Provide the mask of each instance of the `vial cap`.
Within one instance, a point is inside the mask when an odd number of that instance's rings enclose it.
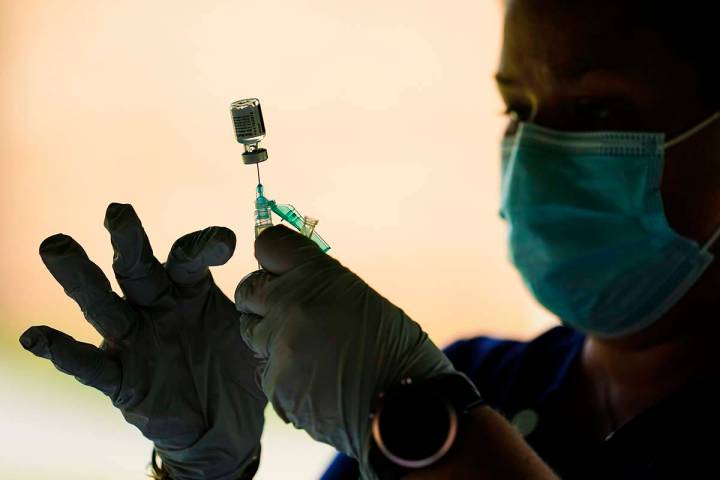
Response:
[[[266,149],[261,148],[251,152],[243,152],[242,156],[244,164],[255,164],[260,163],[268,159],[268,155]]]

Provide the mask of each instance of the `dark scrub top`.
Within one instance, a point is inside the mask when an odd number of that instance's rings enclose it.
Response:
[[[720,378],[693,385],[665,399],[628,422],[603,441],[591,442],[579,439],[573,433],[573,421],[561,406],[564,385],[570,369],[582,349],[585,336],[567,327],[555,327],[529,342],[480,337],[454,342],[444,351],[456,368],[469,376],[490,405],[511,421],[543,460],[563,479],[720,479],[720,443],[718,436],[720,425]],[[359,475],[356,461],[339,454],[321,479],[326,480],[357,479]]]

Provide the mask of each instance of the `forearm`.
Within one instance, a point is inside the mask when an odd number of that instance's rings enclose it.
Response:
[[[552,471],[503,417],[489,407],[477,407],[466,415],[460,427],[455,446],[449,454],[435,465],[412,473],[403,477],[409,480],[440,479],[453,479],[494,480],[498,479],[547,480],[558,478]]]

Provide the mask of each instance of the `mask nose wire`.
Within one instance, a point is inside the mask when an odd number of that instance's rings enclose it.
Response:
[[[664,143],[664,148],[667,149],[678,144],[702,130],[720,117],[720,111],[718,111],[713,114],[693,127],[686,131],[678,135],[672,139]]]

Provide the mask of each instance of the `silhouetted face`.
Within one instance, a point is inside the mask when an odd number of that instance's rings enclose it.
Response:
[[[697,68],[666,45],[663,38],[650,26],[638,26],[629,21],[621,1],[507,0],[504,37],[497,77],[498,87],[511,115],[507,134],[513,134],[519,121],[533,122],[554,129],[574,131],[617,130],[664,132],[670,139],[698,123],[718,109],[701,89]],[[720,224],[720,119],[702,132],[667,150],[662,189],[666,212],[671,226],[683,235],[703,243]]]

